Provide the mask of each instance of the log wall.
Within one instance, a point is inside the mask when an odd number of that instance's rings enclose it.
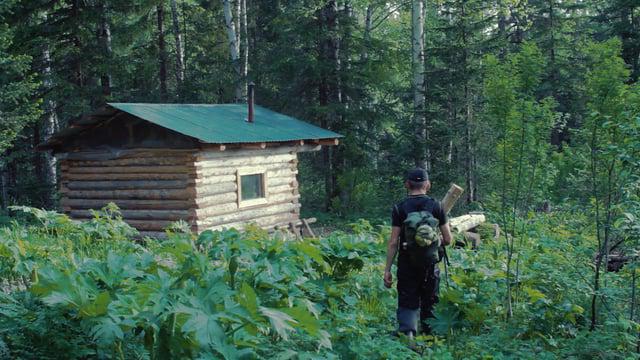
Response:
[[[249,223],[255,223],[266,229],[298,222],[300,209],[297,176],[297,147],[280,147],[261,149],[231,149],[223,151],[213,149],[193,150],[146,149],[132,150],[112,156],[108,151],[92,151],[68,153],[61,155],[61,202],[64,212],[74,219],[88,219],[92,217],[89,209],[99,209],[112,201],[120,207],[124,220],[145,235],[159,236],[168,225],[178,220],[187,220],[194,232],[200,232],[207,229],[240,228]],[[264,203],[247,206],[238,200],[238,173],[248,169],[266,170],[266,199]]]
[[[161,234],[164,228],[178,220],[186,220],[196,231],[195,204],[195,195],[196,173],[194,163],[196,150],[141,149],[128,151],[124,153],[115,153],[107,151],[91,151],[67,153],[61,156],[61,204],[64,212],[74,219],[88,219],[92,217],[90,209],[99,209],[112,201],[120,207],[124,220],[144,234],[153,235]]]
[[[255,223],[264,228],[271,229],[277,226],[285,226],[291,222],[298,223],[300,207],[297,178],[297,149],[292,146],[251,150],[246,149],[221,151],[213,150],[204,150],[198,153],[195,160],[196,178],[195,182],[196,222],[198,231],[235,227],[239,228],[249,223]],[[256,169],[265,170],[266,178],[266,203],[248,206],[244,206],[238,199],[238,173],[248,169]]]

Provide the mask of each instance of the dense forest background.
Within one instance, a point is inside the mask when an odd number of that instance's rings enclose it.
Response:
[[[637,141],[630,145],[636,130],[638,59],[640,52],[638,2],[627,0],[605,1],[388,1],[206,1],[184,0],[158,1],[81,0],[59,1],[8,1],[0,5],[0,109],[1,205],[24,204],[54,208],[57,202],[55,160],[50,154],[33,151],[35,146],[73,119],[105,102],[151,102],[224,103],[245,101],[247,81],[257,83],[257,103],[345,134],[342,146],[306,157],[302,183],[306,209],[330,210],[342,214],[387,211],[390,202],[403,195],[399,183],[404,169],[417,163],[431,170],[435,192],[443,192],[451,181],[466,187],[466,204],[475,209],[506,202],[538,207],[545,200],[558,205],[568,198],[587,203],[596,195],[603,200],[613,191],[611,202],[619,203],[625,190],[637,194],[630,182],[633,155],[637,153]]]
[[[402,178],[405,169],[417,165],[430,170],[435,198],[440,198],[453,181],[466,189],[453,213],[481,210],[502,230],[495,238],[490,225],[481,230],[483,242],[479,249],[461,248],[451,251],[451,265],[432,324],[438,336],[424,339],[425,356],[437,358],[632,358],[640,351],[637,291],[637,273],[640,239],[640,0],[411,0],[407,1],[223,0],[1,0],[0,9],[0,259],[0,355],[34,357],[164,358],[169,357],[236,358],[249,354],[266,358],[410,358],[420,356],[394,340],[380,337],[394,327],[394,291],[382,288],[381,269],[391,204],[403,197]],[[91,220],[78,225],[62,215],[37,209],[58,209],[57,166],[53,154],[36,151],[36,146],[89,110],[108,102],[218,103],[245,102],[247,83],[255,82],[257,103],[344,134],[341,145],[301,155],[300,179],[303,209],[330,227],[321,238],[295,243],[259,231],[188,234],[168,230],[168,239],[146,239],[144,246],[130,240],[136,232],[121,221],[115,208],[105,208]]]

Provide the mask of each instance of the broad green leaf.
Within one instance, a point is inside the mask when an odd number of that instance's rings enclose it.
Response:
[[[281,337],[285,340],[288,340],[288,332],[295,330],[291,325],[297,323],[292,317],[285,313],[281,311],[261,306],[259,309],[261,314],[268,318],[274,331]]]

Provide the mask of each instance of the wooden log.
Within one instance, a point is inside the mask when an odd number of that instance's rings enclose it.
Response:
[[[240,145],[242,149],[266,149],[267,145],[267,143],[265,142],[261,142],[257,143],[243,143]]]
[[[155,239],[165,239],[168,237],[167,236],[166,232],[156,231],[139,231],[139,234],[141,238],[147,237]]]
[[[456,202],[464,191],[465,190],[456,184],[452,184],[450,188],[441,202],[442,207],[445,213],[446,214],[450,212]]]
[[[459,233],[470,230],[474,228],[487,220],[483,214],[468,214],[470,215],[465,215],[449,219],[449,222],[452,229],[453,230]]]
[[[286,213],[282,214],[271,215],[259,218],[252,219],[247,221],[242,221],[218,225],[214,226],[210,226],[202,229],[220,230],[234,228],[242,230],[246,226],[253,223],[262,228],[267,230],[272,229],[279,225],[286,224],[293,222],[298,223],[298,216],[292,213],[290,214]]]
[[[121,213],[125,221],[132,220],[149,220],[174,221],[183,220],[187,221],[193,217],[193,212],[189,210],[121,210]],[[90,210],[76,210],[72,209],[69,213],[70,217],[75,218],[90,218],[93,216]]]
[[[210,176],[203,178],[196,179],[196,182],[197,186],[207,185],[218,184],[228,182],[235,182],[237,176],[233,174],[228,174],[230,175],[224,175]]]
[[[237,190],[237,184],[234,182],[224,182],[226,183],[199,185],[195,187],[196,195],[198,197],[208,196],[213,195],[222,194],[231,192],[235,193]]]
[[[266,164],[292,164],[296,157],[296,155],[287,153],[283,154],[254,156],[230,157],[223,158],[197,161],[194,164],[198,169],[237,166],[262,166]]]
[[[268,177],[283,177],[290,176],[290,177],[294,176],[298,174],[298,170],[295,168],[284,168],[280,169],[276,169],[278,170],[272,169],[268,169],[267,173]]]
[[[248,209],[253,209],[263,207],[265,208],[274,205],[286,203],[297,203],[300,195],[293,195],[290,193],[282,193],[280,194],[270,195],[268,199],[268,203],[249,207],[239,208],[236,202],[232,202],[223,204],[214,204],[207,206],[197,208],[195,212],[198,220],[204,220],[207,218],[230,214],[240,211],[245,211]]]
[[[282,177],[268,177],[267,182],[267,186],[271,188],[274,187],[284,185],[288,185],[292,187],[297,187],[298,185],[296,178],[292,176],[284,176]]]
[[[289,184],[283,184],[285,185],[271,186],[268,189],[269,194],[273,193],[290,192],[291,192],[295,189]]]
[[[62,160],[78,160],[99,161],[116,159],[148,157],[169,156],[191,155],[197,153],[197,149],[162,149],[140,148],[135,149],[122,149],[110,151],[108,150],[86,151],[75,152],[59,153],[55,156]]]
[[[195,198],[196,208],[203,208],[214,205],[227,203],[232,202],[237,202],[237,192],[229,192],[221,194],[213,195],[200,195]]]
[[[304,236],[315,238],[316,236],[312,229],[311,228],[307,219],[303,219],[301,220],[302,224],[302,232]],[[294,224],[294,228],[296,226],[295,222]]]
[[[205,168],[201,168],[196,171],[197,178],[201,179],[217,176],[225,175],[236,174],[238,168],[242,168],[242,166],[235,167],[234,165],[229,167],[221,167]],[[289,174],[293,174],[295,169],[295,173],[297,173],[297,168],[290,164],[286,163],[273,163],[269,164],[264,164],[264,166],[255,166],[266,170],[270,172],[275,171],[283,171],[282,173],[276,176],[284,176],[288,174],[285,172],[285,170],[290,172]]]
[[[189,164],[193,162],[193,158],[189,156],[181,156],[179,157],[150,157],[130,158],[96,161],[90,161],[86,160],[80,161],[68,161],[68,167],[95,167],[118,166],[172,166]]]
[[[77,173],[71,173],[67,171],[61,171],[61,177],[62,181],[84,181],[117,180],[123,181],[128,180],[180,180],[195,179],[195,174],[183,173],[156,173],[152,174],[146,173],[114,173],[110,174],[106,173],[93,174]]]
[[[147,200],[99,199],[71,199],[63,197],[61,200],[62,207],[78,209],[99,209],[111,202],[115,203],[120,209],[133,210],[188,210],[195,207],[195,200]]]
[[[190,200],[195,194],[194,188],[182,189],[164,189],[142,190],[70,190],[63,187],[62,192],[66,197],[73,199],[123,199],[158,200]]]
[[[119,181],[70,181],[66,183],[66,187],[71,190],[116,190],[133,189],[131,190],[140,189],[184,189],[192,185],[195,181],[181,180],[135,180],[123,181],[117,180]]]
[[[206,219],[198,219],[197,222],[198,227],[204,227],[206,228],[214,226],[237,222],[243,222],[262,217],[267,216],[285,213],[290,213],[300,207],[300,204],[296,204],[289,202],[281,204],[270,204],[270,205],[258,208],[250,208],[234,212],[230,214],[218,216]]]
[[[271,148],[255,150],[256,149],[232,149],[227,146],[227,151],[223,152],[211,151],[204,150],[197,153],[196,156],[197,161],[212,159],[218,159],[228,157],[234,157],[234,158],[246,156],[263,156],[266,154],[270,155],[287,153],[294,154],[297,152],[306,151],[315,151],[320,149],[320,146],[314,145],[302,145],[304,146],[288,147],[284,146],[280,147]]]
[[[479,247],[481,240],[480,235],[476,233],[466,231],[462,233],[466,241],[471,244],[473,249],[475,249]]]
[[[331,146],[335,146],[339,145],[339,139],[335,138],[333,139],[316,139],[309,141],[310,143],[320,145]]]
[[[117,173],[131,173],[148,174],[171,173],[195,173],[195,168],[191,166],[115,166],[111,167],[69,167],[68,172],[72,173],[93,174],[104,173],[108,174]]]
[[[146,220],[126,220],[126,223],[140,231],[164,231],[168,227],[176,221],[172,221],[152,220],[154,221]]]

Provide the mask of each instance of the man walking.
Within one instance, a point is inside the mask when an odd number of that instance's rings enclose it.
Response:
[[[426,170],[419,168],[408,171],[405,178],[405,186],[409,192],[406,199],[394,206],[392,213],[392,229],[387,250],[386,265],[384,273],[384,283],[387,288],[391,287],[393,280],[390,270],[395,257],[398,252],[397,276],[398,306],[397,311],[398,331],[410,336],[417,335],[419,318],[422,328],[422,332],[426,334],[430,333],[430,328],[424,321],[433,315],[432,311],[434,305],[438,300],[439,272],[438,263],[440,256],[433,253],[438,252],[440,243],[437,234],[430,229],[429,225],[439,228],[442,235],[442,246],[451,244],[451,235],[447,218],[439,202],[426,195],[431,186]]]

